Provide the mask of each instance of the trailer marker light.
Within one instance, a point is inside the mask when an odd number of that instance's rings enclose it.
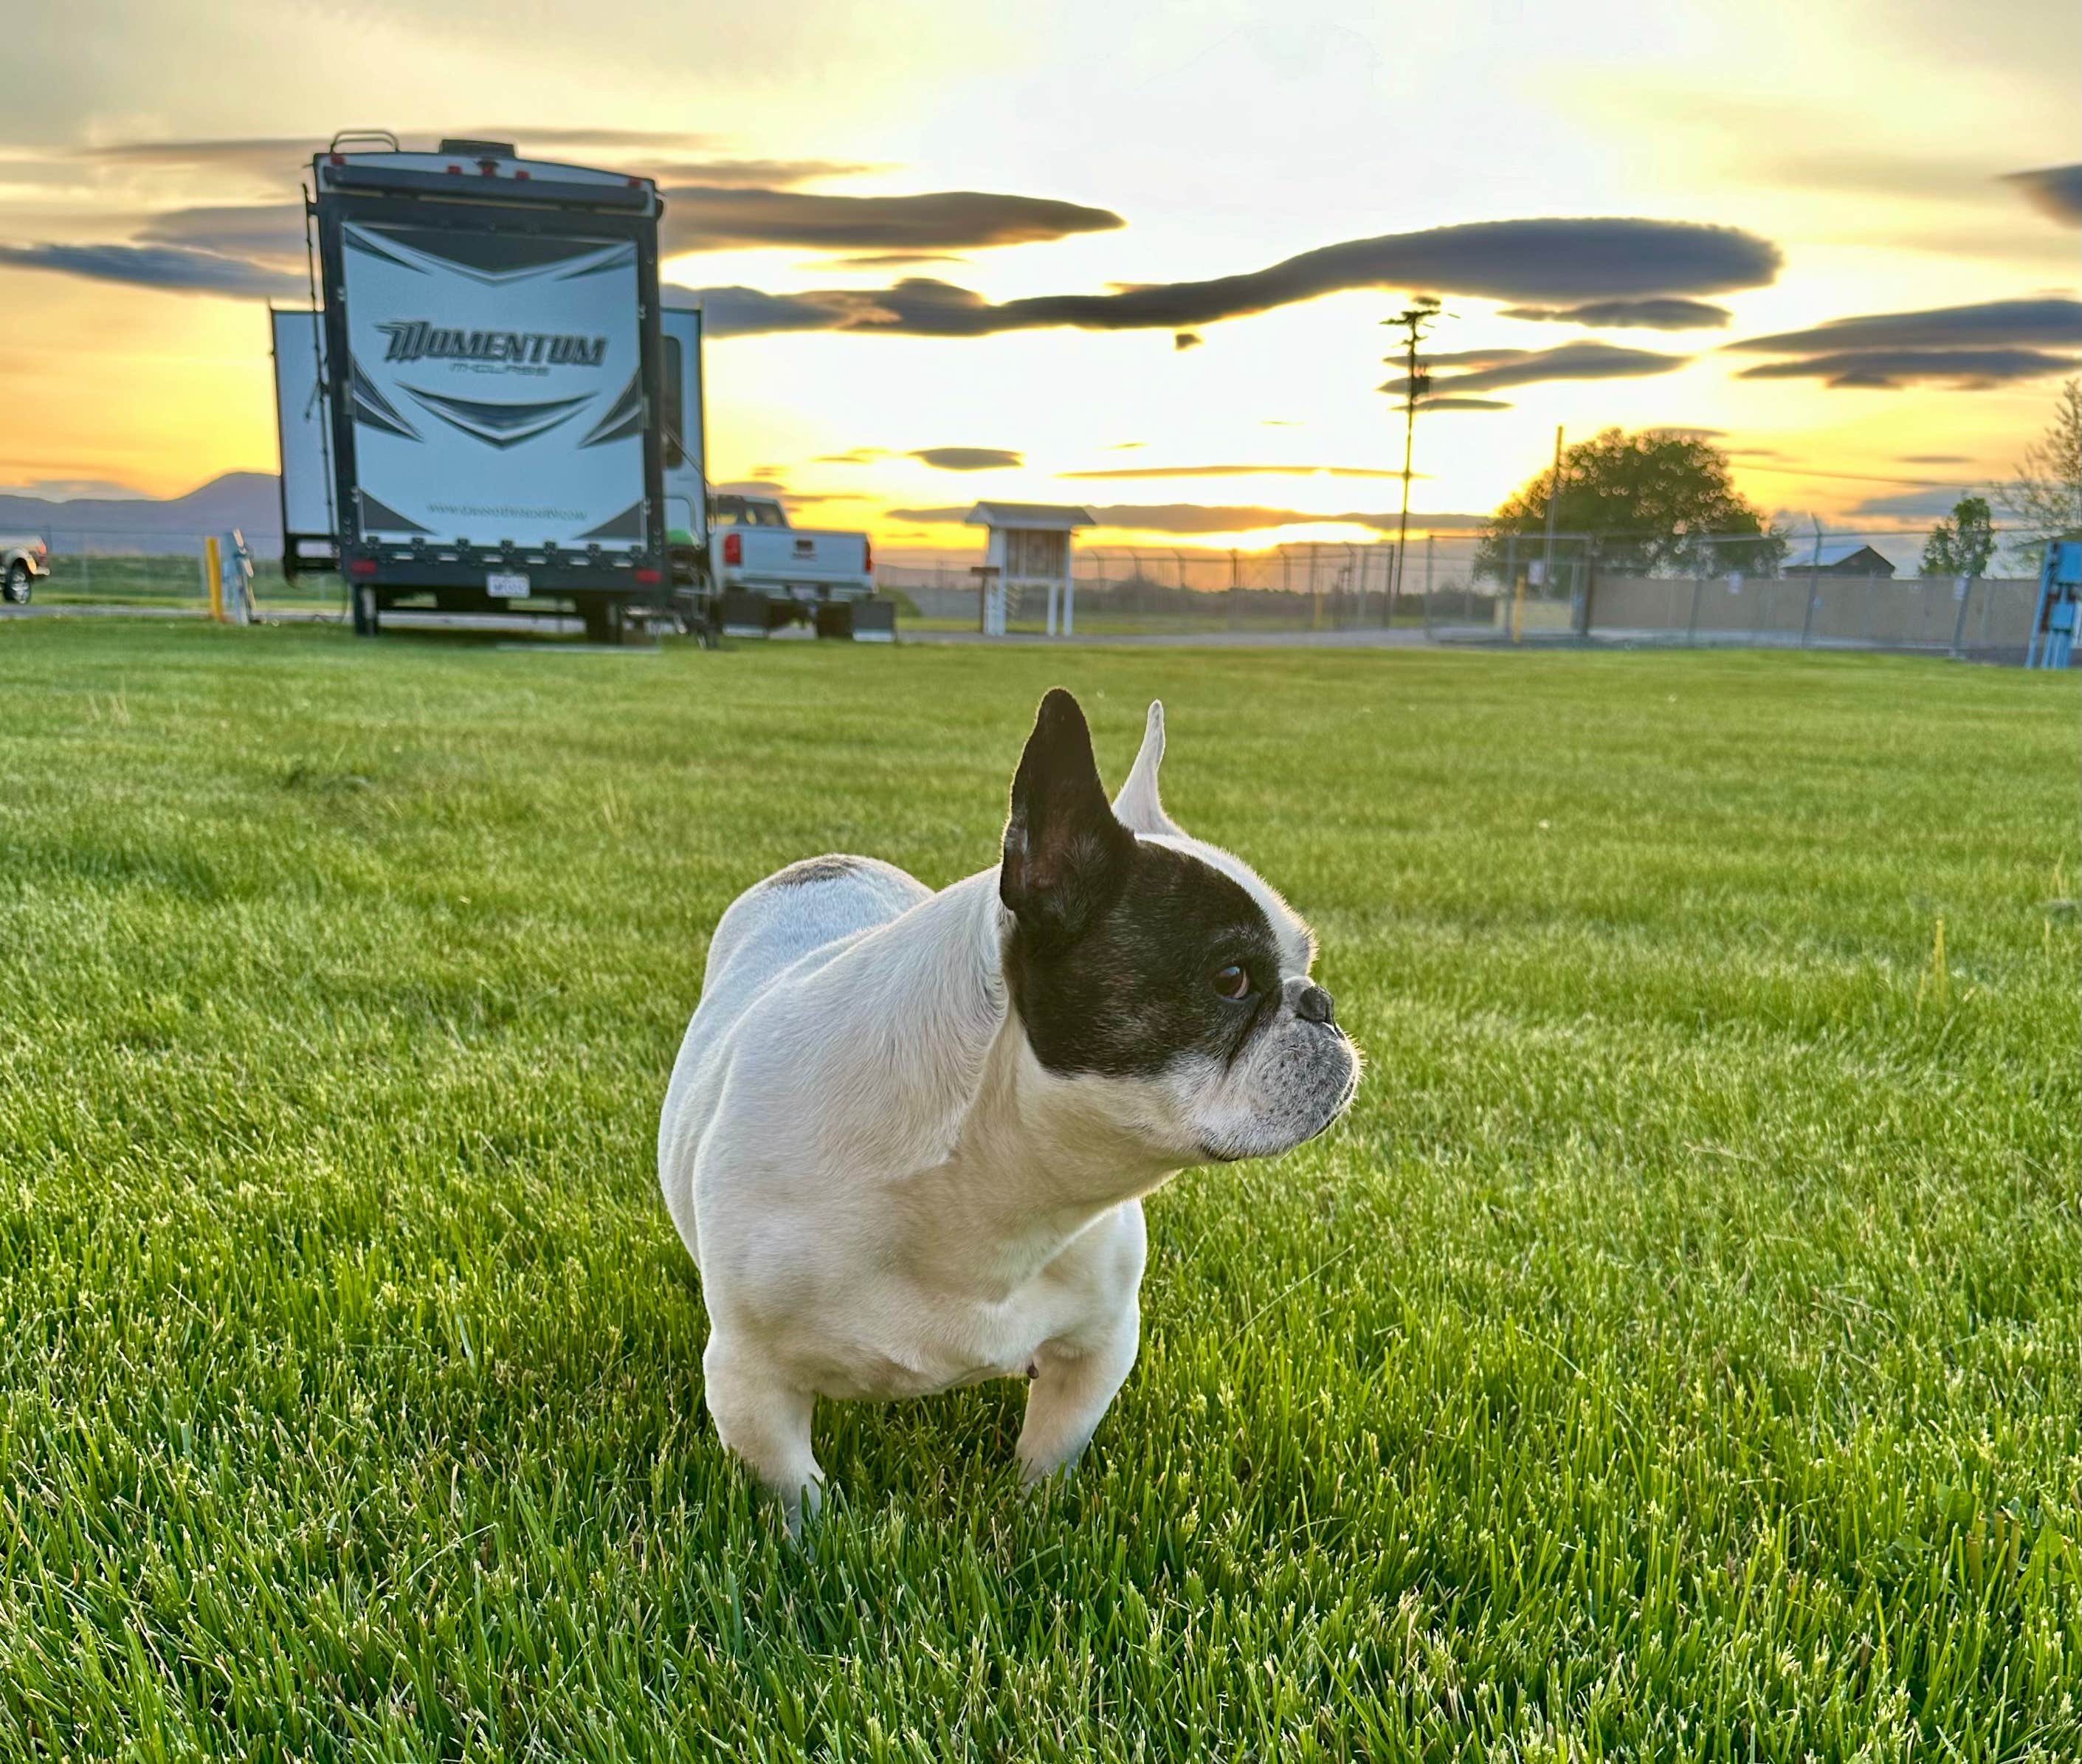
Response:
[[[864,538],[863,542],[863,550],[864,553],[863,570],[864,573],[872,574],[874,568],[874,561],[871,539]]]
[[[655,585],[661,580],[660,572],[655,568],[639,568],[633,572],[633,579],[636,584],[645,585]]]
[[[522,168],[516,168],[513,175],[517,180],[528,180],[532,175],[528,170]]]
[[[377,565],[373,559],[353,559],[349,562],[348,568],[350,574],[359,576],[370,576],[377,573]]]
[[[725,564],[741,566],[743,560],[742,536],[735,531],[724,535],[723,554]]]
[[[462,168],[459,164],[451,163],[445,167],[447,173],[460,175]]]

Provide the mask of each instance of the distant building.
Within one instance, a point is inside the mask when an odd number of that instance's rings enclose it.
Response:
[[[1786,566],[1789,572],[1814,572],[1847,577],[1891,578],[1897,573],[1894,565],[1869,544],[1854,541],[1827,542],[1810,550],[1806,555]]]

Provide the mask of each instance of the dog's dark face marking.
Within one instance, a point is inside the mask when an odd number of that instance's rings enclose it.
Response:
[[[1185,1054],[1199,1053],[1226,1065],[1235,1058],[1268,1011],[1279,1007],[1281,979],[1278,943],[1261,907],[1239,884],[1197,857],[1131,838],[1130,846],[1094,897],[1082,926],[1073,936],[1018,918],[1008,951],[1007,976],[1014,1000],[1038,1058],[1052,1071],[1153,1078]]]
[[[857,871],[861,867],[859,859],[841,855],[827,855],[792,863],[765,880],[767,887],[783,888],[839,879]]]
[[[1084,718],[1073,698],[1058,690],[1045,698],[1014,782],[1000,880],[1001,897],[1014,914],[1005,967],[1013,1003],[1037,1059],[1052,1073],[1162,1082],[1175,1100],[1182,1073],[1201,1113],[1220,1117],[1220,1133],[1253,1151],[1306,1136],[1282,1129],[1304,1115],[1317,1129],[1342,1108],[1353,1067],[1349,1044],[1330,1023],[1329,996],[1283,967],[1281,939],[1259,899],[1223,868],[1174,845],[1136,838],[1115,817],[1100,783]],[[1205,1133],[1195,1144],[1205,1150],[1216,1142]]]

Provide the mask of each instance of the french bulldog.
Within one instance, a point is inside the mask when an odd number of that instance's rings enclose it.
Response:
[[[670,1216],[698,1267],[711,1328],[703,1357],[706,1400],[723,1441],[782,1502],[791,1531],[820,1504],[824,1477],[811,1449],[815,1399],[909,1398],[1003,1376],[1030,1381],[1017,1456],[1029,1485],[1077,1459],[1136,1358],[1146,1235],[1140,1200],[1184,1167],[1276,1155],[1325,1131],[1353,1097],[1360,1061],[1311,970],[1314,937],[1277,893],[1235,856],[1186,835],[1160,802],[1164,711],[1153,703],[1138,758],[1110,806],[1078,703],[1061,689],[1046,695],[1016,770],[1000,861],[938,892],[870,857],[828,855],[790,864],[738,897],[714,929],[702,995],[678,1055],[660,1120],[659,1171]]]

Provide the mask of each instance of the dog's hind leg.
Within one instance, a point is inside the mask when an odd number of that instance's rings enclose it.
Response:
[[[744,1462],[765,1488],[782,1500],[790,1534],[799,1534],[805,1506],[813,1517],[821,1504],[824,1475],[815,1458],[811,1441],[814,1395],[792,1387],[757,1359],[712,1335],[704,1355],[705,1399],[724,1445]]]
[[[1073,1463],[1084,1450],[1133,1365],[1140,1344],[1139,1306],[1132,1297],[1109,1334],[1091,1348],[1073,1356],[1044,1346],[1036,1357],[1023,1427],[1016,1448],[1025,1483],[1030,1487],[1056,1471]]]

